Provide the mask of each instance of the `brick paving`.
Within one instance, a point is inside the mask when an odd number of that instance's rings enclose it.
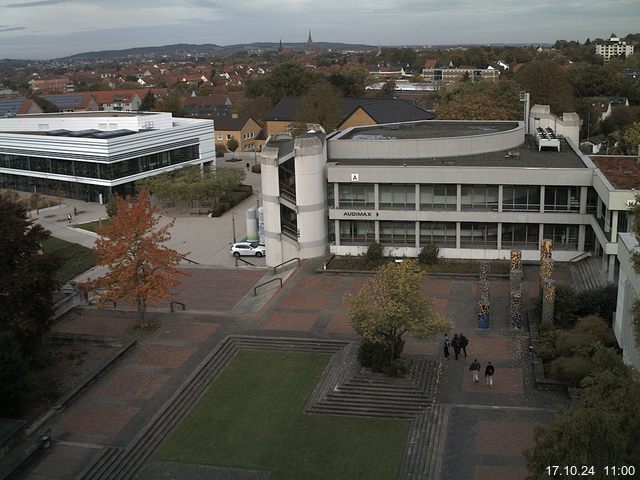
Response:
[[[230,309],[242,303],[265,272],[253,270],[194,269],[176,292],[176,298],[187,303],[188,312],[151,312],[149,316],[161,326],[149,335],[136,334],[138,345],[114,367],[101,376],[80,399],[58,414],[50,424],[56,439],[125,447],[171,396],[197,366],[226,335],[233,333],[315,337],[358,340],[348,323],[348,313],[342,297],[347,293],[355,293],[371,277],[364,275],[316,274],[314,270],[321,263],[306,261],[287,281],[282,289],[274,289],[271,301],[257,314],[235,314]],[[491,280],[491,327],[488,332],[476,330],[477,280],[461,278],[429,278],[423,290],[433,297],[435,309],[448,317],[454,324],[454,332],[463,331],[469,339],[468,357],[444,362],[437,403],[451,406],[451,415],[445,431],[441,478],[449,480],[490,479],[524,480],[527,470],[521,450],[531,445],[535,426],[550,422],[557,407],[568,402],[562,395],[536,391],[532,388],[530,360],[523,352],[523,333],[511,329],[508,320],[508,280]],[[135,322],[134,311],[84,309],[69,315],[53,327],[56,332],[128,338],[134,335],[129,329]],[[29,480],[73,478],[98,450],[76,446],[56,445],[49,455],[36,464],[28,476]],[[439,339],[418,340],[406,337],[405,354],[422,355],[432,360],[443,359]],[[491,388],[471,382],[468,367],[473,358],[478,358],[484,367],[489,359],[496,365],[495,385]],[[537,296],[536,268],[525,267],[525,290],[526,302]]]

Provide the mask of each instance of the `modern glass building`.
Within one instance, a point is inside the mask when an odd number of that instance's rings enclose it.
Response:
[[[211,120],[173,118],[169,112],[78,112],[67,113],[24,115],[0,119],[0,187],[73,198],[96,202],[106,202],[113,193],[126,194],[134,192],[135,182],[154,175],[190,165],[215,165],[214,126]]]

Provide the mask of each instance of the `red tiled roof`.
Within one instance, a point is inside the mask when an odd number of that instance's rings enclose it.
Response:
[[[638,163],[638,157],[634,156],[600,156],[594,155],[590,157],[596,165],[604,174],[615,189],[620,190],[640,189],[640,166]]]

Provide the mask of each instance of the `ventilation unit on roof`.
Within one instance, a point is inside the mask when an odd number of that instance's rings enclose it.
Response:
[[[538,148],[538,151],[540,151],[544,148],[555,148],[560,152],[560,141],[553,129],[547,127],[546,129],[541,127],[537,127],[535,134],[536,144]]]

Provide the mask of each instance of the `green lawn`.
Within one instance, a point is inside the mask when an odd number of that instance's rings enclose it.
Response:
[[[92,250],[78,244],[68,242],[54,237],[51,237],[42,243],[45,254],[56,254],[62,256],[62,264],[57,274],[56,278],[62,285],[96,265],[96,260]]]
[[[74,225],[74,227],[87,230],[95,233],[97,228],[102,224],[102,226],[105,226],[109,224],[109,220],[107,219],[103,219],[105,220],[101,220],[89,222],[81,224]]]
[[[410,425],[409,420],[373,419],[316,415],[304,415],[304,406],[328,360],[329,356],[318,354],[246,351],[240,351],[191,412],[161,446],[156,457],[161,460],[272,471],[270,480],[310,480],[395,479],[401,464]]]

